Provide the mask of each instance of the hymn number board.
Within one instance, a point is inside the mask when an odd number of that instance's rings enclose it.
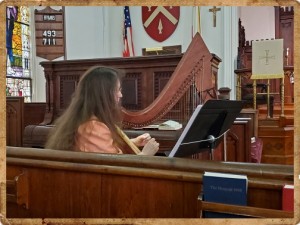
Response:
[[[35,19],[36,41],[36,46],[37,56],[41,57],[45,59],[52,60],[62,56],[64,56],[64,16],[62,10],[55,10],[48,6],[42,10],[35,10]]]

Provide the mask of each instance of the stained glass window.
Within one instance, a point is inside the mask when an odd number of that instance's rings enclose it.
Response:
[[[24,96],[24,102],[31,102],[31,81],[30,54],[30,11],[29,7],[23,6],[10,6],[6,8],[6,41],[7,55],[6,59],[7,64],[6,85],[6,96]]]

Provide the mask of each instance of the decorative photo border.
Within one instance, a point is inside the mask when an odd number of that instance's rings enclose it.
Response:
[[[295,77],[294,84],[295,95],[294,108],[294,150],[295,148],[294,156],[295,214],[293,219],[226,219],[222,220],[221,224],[281,224],[300,224],[300,188],[299,183],[300,175],[300,153],[299,155],[300,133],[299,129],[300,121],[300,76],[298,76],[300,73],[300,43],[300,0],[239,0],[241,1],[228,0],[218,1],[214,0],[210,1],[200,0],[148,0],[144,1],[136,0],[91,0],[87,1],[77,0],[70,0],[66,1],[56,0],[0,0],[0,67],[1,69],[0,84],[0,140],[0,224],[102,224],[145,225],[160,224],[164,225],[177,224],[189,224],[193,225],[204,224],[220,224],[220,219],[129,219],[122,218],[98,219],[49,219],[45,218],[35,219],[10,219],[5,218],[6,212],[6,113],[5,72],[6,53],[5,40],[5,7],[10,5],[49,6],[54,5],[77,6],[116,6],[127,5],[132,6],[141,5],[180,5],[189,6],[198,5],[209,6],[213,5],[234,6],[294,6],[295,19],[294,24],[294,45],[295,50],[294,57],[295,61],[294,70]]]

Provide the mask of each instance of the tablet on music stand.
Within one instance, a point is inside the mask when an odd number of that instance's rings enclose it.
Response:
[[[173,148],[168,157],[183,157],[188,156],[205,151],[210,151],[210,155],[212,160],[212,153],[213,149],[220,143],[222,137],[230,128],[234,121],[240,113],[243,107],[243,102],[235,100],[209,100],[203,105],[198,105],[192,115],[190,119],[184,129],[181,135]]]

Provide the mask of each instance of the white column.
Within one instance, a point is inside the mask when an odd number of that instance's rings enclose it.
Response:
[[[236,85],[236,77],[234,71],[236,67],[238,42],[238,7],[223,7],[224,13],[223,27],[224,31],[223,30],[224,35],[223,44],[224,49],[222,61],[223,67],[224,76],[219,76],[219,87],[227,87],[231,88],[230,99],[236,99],[235,93]]]

